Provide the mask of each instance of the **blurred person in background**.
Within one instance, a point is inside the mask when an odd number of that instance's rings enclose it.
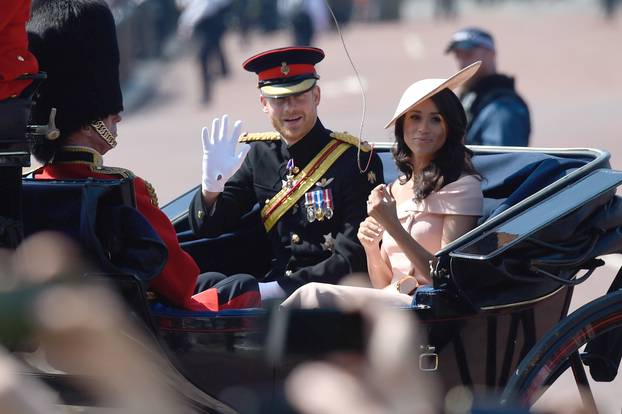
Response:
[[[488,32],[476,27],[470,27],[459,30],[453,34],[444,53],[452,53],[455,58],[459,68],[463,68],[478,60],[482,62],[479,71],[464,86],[460,94],[460,98],[467,114],[468,127],[465,144],[472,145],[521,146],[528,146],[531,129],[530,114],[528,106],[524,100],[516,91],[514,78],[497,72],[496,59],[496,50],[493,38]]]
[[[236,122],[231,132],[228,127],[228,116],[212,121],[211,137],[207,128],[203,128],[202,190],[196,194],[189,207],[189,221],[194,234],[213,237],[239,228],[241,218],[259,204],[264,228],[271,245],[273,257],[270,271],[263,277],[259,287],[262,300],[281,299],[303,284],[313,281],[336,283],[347,274],[365,270],[364,250],[355,236],[359,225],[366,215],[365,199],[373,187],[384,179],[380,158],[355,137],[326,129],[318,117],[321,94],[317,81],[319,77],[315,65],[325,57],[321,49],[310,47],[285,47],[256,54],[244,62],[243,68],[258,75],[259,100],[262,110],[269,118],[275,131],[240,136],[241,121]],[[204,278],[223,278],[228,275],[207,273]],[[244,252],[230,252],[237,255]]]
[[[194,37],[198,44],[198,51],[197,58],[199,66],[202,85],[202,102],[207,103],[211,98],[213,76],[216,72],[211,65],[216,57],[219,64],[219,74],[224,77],[228,76],[229,71],[228,62],[222,46],[222,38],[227,29],[230,14],[233,10],[233,0],[178,0],[178,5],[183,9],[178,22],[178,33],[182,38],[187,39]]]
[[[434,14],[435,18],[440,19],[445,19],[447,20],[454,19],[458,16],[457,5],[455,0],[436,0],[434,6]]]
[[[305,46],[311,46],[316,39],[318,34],[328,30],[330,16],[324,0],[279,0],[278,6],[280,14],[286,17],[292,32],[292,45]]]
[[[606,20],[611,20],[615,17],[617,10],[617,9],[620,4],[620,0],[600,0],[601,8],[604,16]]]
[[[31,19],[28,25],[30,49],[39,61],[41,70],[47,72],[49,79],[40,87],[35,99],[36,103],[32,112],[32,120],[39,125],[47,123],[52,108],[56,109],[56,123],[61,135],[55,140],[45,139],[33,145],[32,153],[44,166],[33,173],[36,179],[132,179],[135,193],[136,207],[154,229],[165,244],[168,251],[166,264],[161,273],[150,281],[149,288],[170,304],[188,310],[214,310],[242,307],[253,307],[260,303],[256,280],[241,276],[213,286],[203,286],[206,290],[193,296],[199,269],[193,258],[180,247],[174,227],[159,207],[155,189],[146,181],[123,168],[107,167],[103,165],[103,155],[117,145],[117,125],[121,120],[120,112],[124,109],[119,78],[119,53],[114,19],[109,8],[103,0],[34,0]]]
[[[295,368],[287,378],[285,385],[285,393],[290,404],[301,414],[332,414],[355,413],[359,414],[398,413],[430,414],[443,412],[443,397],[438,377],[420,370],[420,344],[427,343],[425,335],[413,313],[366,303],[355,311],[361,313],[364,332],[364,352],[345,350],[330,353],[320,360],[302,363]]]
[[[61,406],[64,393],[48,388],[48,384],[36,379],[46,377],[50,371],[62,376],[58,370],[71,375],[73,392],[110,406],[103,413],[145,414],[192,413],[173,392],[164,375],[167,371],[167,363],[152,346],[145,333],[128,319],[129,312],[114,292],[102,283],[93,283],[82,275],[95,269],[80,254],[78,247],[64,235],[52,232],[39,232],[25,239],[13,253],[0,250],[0,309],[3,321],[0,325],[0,410],[1,414],[57,414],[83,411]],[[2,346],[9,348],[14,354],[7,353]],[[79,382],[78,378],[89,378]],[[105,408],[97,407],[96,412]]]

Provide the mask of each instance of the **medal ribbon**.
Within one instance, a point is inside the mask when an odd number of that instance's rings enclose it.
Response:
[[[330,189],[325,189],[323,190],[324,194],[324,201],[327,209],[328,208],[333,209],[332,197],[332,193]]]
[[[323,207],[323,196],[322,191],[315,191],[311,194],[313,194],[314,200],[314,204],[316,208],[317,209],[321,210]]]
[[[261,217],[267,232],[269,231],[288,210],[323,176],[328,169],[350,146],[350,144],[333,139],[324,147],[294,179],[294,183],[290,188],[286,187],[282,188],[261,210]],[[307,203],[308,198],[304,199]]]

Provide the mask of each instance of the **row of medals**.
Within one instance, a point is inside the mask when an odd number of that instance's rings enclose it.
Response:
[[[331,219],[333,215],[333,211],[331,207],[328,206],[308,205],[306,206],[307,218],[308,222],[312,222],[316,220],[321,221],[325,219]]]
[[[333,210],[326,200],[324,200],[323,191],[322,190],[311,193],[318,193],[320,199],[315,202],[310,202],[308,201],[305,203],[306,213],[307,222],[322,221],[325,219],[330,220],[333,216]],[[294,174],[298,169],[288,163],[287,168],[289,173],[286,175],[286,179],[284,185],[291,189],[294,184]],[[314,200],[316,198],[310,197]],[[295,214],[296,209],[294,209]]]

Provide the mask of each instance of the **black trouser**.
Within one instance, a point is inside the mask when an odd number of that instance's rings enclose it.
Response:
[[[217,289],[220,309],[234,308],[255,307],[260,305],[261,301],[259,291],[258,283],[255,277],[247,274],[236,274],[231,276],[227,276],[218,272],[208,272],[200,275],[197,280],[195,290],[195,294],[213,288]]]

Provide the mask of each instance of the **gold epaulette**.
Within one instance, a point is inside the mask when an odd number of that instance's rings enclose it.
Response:
[[[108,167],[104,166],[98,167],[92,166],[92,170],[95,172],[100,173],[111,175],[117,175],[125,179],[130,178],[134,178],[134,173],[130,170],[118,167]]]
[[[336,139],[350,144],[354,146],[359,146],[360,142],[360,147],[362,151],[366,152],[370,152],[372,148],[370,144],[365,141],[361,141],[356,137],[345,132],[333,132],[329,135]]]
[[[157,207],[158,207],[158,198],[155,190],[152,184],[147,181],[143,179],[143,181],[145,185],[149,195],[151,199],[152,204]]]
[[[276,141],[281,139],[280,134],[276,131],[269,131],[271,132],[249,133],[245,133],[239,137],[238,142],[242,143],[258,141]]]

